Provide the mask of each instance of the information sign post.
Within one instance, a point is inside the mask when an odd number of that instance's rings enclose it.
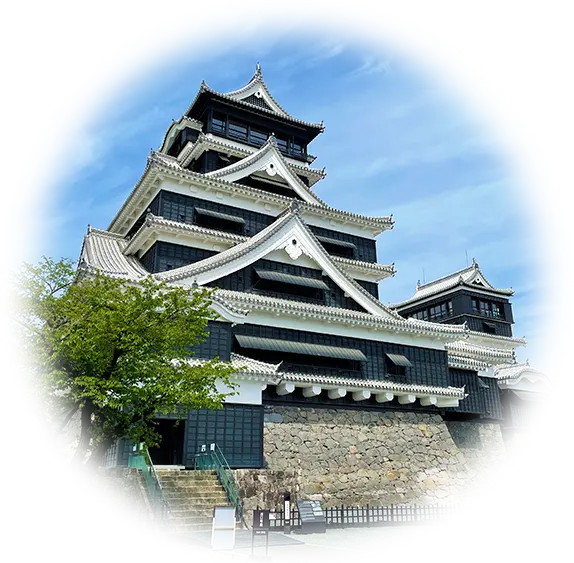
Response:
[[[265,536],[266,540],[266,550],[265,554],[267,557],[268,551],[269,534],[270,526],[270,510],[253,510],[252,535],[252,555],[253,555],[255,536]]]

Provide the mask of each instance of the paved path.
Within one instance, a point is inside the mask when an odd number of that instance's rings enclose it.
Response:
[[[410,526],[366,528],[328,529],[326,533],[316,534],[304,534],[294,533],[287,535],[277,532],[270,533],[266,557],[265,538],[257,536],[252,556],[252,537],[250,531],[240,530],[236,532],[235,548],[231,550],[211,550],[211,532],[199,532],[174,535],[174,540],[189,545],[190,551],[201,557],[208,557],[210,562],[235,563],[265,561],[275,563],[302,563],[307,561],[325,563],[342,562],[351,563],[395,559],[406,561],[423,559],[430,561],[429,552],[436,554],[442,551],[444,557],[444,551],[436,546],[436,540],[444,531],[439,532],[437,527],[430,525],[408,525]]]

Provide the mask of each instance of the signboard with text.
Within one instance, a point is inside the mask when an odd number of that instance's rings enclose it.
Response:
[[[297,505],[300,517],[301,525],[301,533],[319,533],[326,532],[326,516],[318,500],[298,500]]]
[[[235,508],[232,506],[215,506],[213,513],[211,546],[213,550],[222,549],[233,549],[235,542]]]

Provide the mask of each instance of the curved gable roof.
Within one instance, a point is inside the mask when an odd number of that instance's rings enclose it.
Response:
[[[249,82],[243,87],[237,90],[224,94],[228,97],[237,101],[242,101],[246,103],[252,103],[258,107],[266,107],[252,102],[246,100],[252,96],[257,99],[261,99],[267,106],[271,110],[276,113],[285,117],[292,118],[280,105],[272,96],[263,79],[263,75],[261,70],[261,66],[257,63],[255,73]]]
[[[546,374],[535,368],[531,367],[527,360],[526,362],[512,365],[499,365],[494,368],[494,375],[497,379],[501,388],[512,388],[530,390],[535,390],[537,387],[541,389],[549,385],[549,380]]]
[[[494,292],[506,296],[511,296],[515,293],[511,288],[505,289],[498,289],[491,285],[481,271],[474,257],[472,264],[466,268],[424,284],[418,284],[416,290],[415,295],[405,301],[392,305],[393,308],[397,308],[402,307],[423,299],[436,295],[460,285],[464,285],[468,287]]]
[[[248,83],[243,87],[237,90],[227,93],[218,92],[210,88],[204,79],[196,96],[187,109],[185,115],[190,117],[194,107],[205,93],[220,99],[237,104],[246,108],[254,109],[268,115],[275,116],[281,120],[301,125],[314,131],[313,136],[323,132],[325,128],[323,122],[317,123],[313,123],[298,119],[292,116],[281,107],[271,94],[263,80],[261,69],[257,64],[256,72]]]
[[[239,180],[259,171],[264,171],[271,176],[278,175],[285,179],[288,185],[306,202],[327,207],[327,204],[315,195],[292,171],[277,147],[277,144],[274,136],[270,136],[269,138],[259,150],[237,162],[230,165],[205,174],[206,177],[222,179],[231,182]]]
[[[394,319],[403,319],[398,314],[385,306],[345,273],[332,259],[300,217],[297,200],[293,200],[291,205],[275,222],[246,241],[206,259],[183,267],[153,275],[158,279],[180,283],[184,280],[201,285],[214,281],[257,261],[275,250],[283,250],[294,261],[302,254],[309,256],[338,286],[369,313]]]

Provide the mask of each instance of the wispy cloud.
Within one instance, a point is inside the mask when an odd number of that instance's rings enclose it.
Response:
[[[386,56],[378,57],[376,56],[366,56],[360,65],[349,72],[349,76],[366,75],[381,73],[389,74],[392,70],[392,56]]]
[[[144,112],[130,115],[129,118],[120,118],[96,129],[85,128],[77,132],[76,137],[82,142],[69,146],[65,157],[66,166],[62,168],[62,177],[69,182],[74,182],[79,174],[88,174],[97,170],[103,170],[113,164],[113,172],[117,172],[116,163],[109,162],[113,157],[113,153],[118,151],[118,147],[123,151],[128,150],[135,140],[148,137],[155,131],[165,130],[165,124],[171,120],[167,116],[170,109],[153,106]]]
[[[150,76],[147,88],[135,88],[115,102],[95,126],[85,126],[77,138],[82,140],[65,156],[66,194],[60,193],[43,225],[43,233],[55,233],[51,241],[42,240],[47,254],[76,256],[87,222],[104,229],[142,173],[150,147],[158,147],[172,118],[177,119],[194,96],[202,77],[217,90],[228,91],[244,86],[259,62],[274,96],[293,116],[312,121],[324,120],[328,129],[309,148],[319,158],[313,166],[326,166],[328,177],[313,188],[333,206],[367,215],[395,215],[396,229],[379,237],[379,262],[396,264],[398,275],[381,283],[381,300],[397,302],[412,296],[418,279],[426,276],[427,281],[464,267],[475,256],[487,276],[495,285],[516,288],[516,312],[529,310],[536,297],[523,289],[531,286],[530,270],[534,261],[523,225],[529,224],[521,214],[495,149],[477,126],[434,85],[411,74],[398,53],[373,54],[351,48],[339,36],[313,42],[306,36],[287,44],[281,36],[269,36],[233,50],[219,43],[202,62],[177,63],[163,72],[161,80]],[[517,326],[517,334],[528,334],[536,329],[534,317],[527,313]]]

